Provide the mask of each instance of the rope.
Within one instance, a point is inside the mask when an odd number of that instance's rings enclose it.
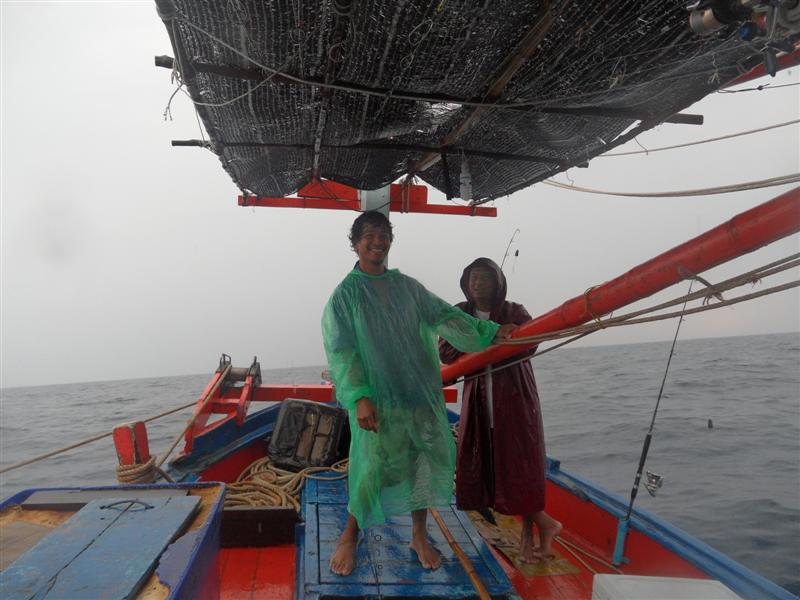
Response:
[[[225,367],[214,385],[195,411],[180,434],[176,437],[170,447],[162,456],[158,463],[159,468],[162,465],[177,445],[180,440],[193,425],[202,412],[205,407],[210,401],[228,375],[232,367],[230,362]]]
[[[755,87],[732,90],[717,90],[716,94],[717,93],[722,93],[729,94],[745,92],[758,91],[768,90],[773,89],[778,89],[788,87],[792,87],[800,85],[800,81],[795,83],[784,84],[778,85],[770,85],[769,83],[760,85]]]
[[[165,479],[169,479],[160,467],[175,447],[181,438],[194,423],[206,405],[224,380],[232,365],[228,364],[217,382],[204,399],[199,408],[188,421],[183,431],[176,437],[168,451],[164,454],[157,466],[154,466],[155,471],[162,474]],[[94,436],[70,445],[9,466],[0,470],[1,474],[23,467],[105,438],[113,435],[113,431]],[[150,422],[196,405],[196,401],[167,411],[143,420],[145,423]],[[124,468],[122,477],[147,476],[147,462],[143,465],[130,465],[135,474],[128,474]],[[139,474],[138,469],[142,469],[143,473]],[[118,469],[118,480],[120,475],[120,470]]]
[[[175,481],[159,467],[155,465],[155,456],[151,456],[149,460],[144,464],[126,465],[118,465],[116,469],[117,480],[122,484],[152,483],[156,481],[156,475],[158,474],[171,484]]]
[[[800,279],[780,285],[725,301],[684,310],[654,316],[635,319],[627,318],[624,322],[622,317],[604,321],[605,327],[617,327],[659,321],[712,310],[773,294],[800,286]],[[546,337],[550,340],[565,336],[560,333],[557,337],[552,334],[546,334],[543,336],[532,336],[528,338],[517,338],[505,340],[498,340],[498,345],[529,345],[535,341],[540,341],[539,337]],[[571,335],[576,332],[594,331],[600,327],[596,324],[590,324],[563,331],[570,332],[566,335]]]
[[[337,480],[347,478],[348,459],[341,460],[328,467],[309,467],[297,472],[288,471],[274,465],[269,457],[263,457],[253,462],[239,475],[234,483],[228,484],[224,503],[225,507],[245,506],[258,507],[270,506],[277,507],[291,507],[300,512],[299,498],[307,479],[320,480]]]
[[[9,466],[0,470],[0,474],[2,474],[40,461],[99,440],[112,436],[114,432],[106,432],[108,433],[99,434],[67,446]],[[196,401],[189,403],[148,418],[143,420],[144,423],[153,421],[196,405]]]
[[[741,132],[680,144],[667,146],[651,149],[646,149],[637,151],[603,154],[595,158],[602,158],[645,154],[686,147],[708,143],[752,134],[779,128],[795,124],[800,123],[800,118],[795,120]]]
[[[587,567],[587,569],[594,573],[597,573],[579,558],[578,558],[573,550],[578,552],[594,560],[605,567],[619,574],[623,572],[612,564],[607,562],[603,559],[580,546],[566,540],[560,536],[556,536],[555,541],[561,545],[566,550]]]
[[[736,192],[790,184],[800,182],[800,172],[787,175],[761,180],[708,188],[665,192],[624,192],[608,191],[571,185],[549,180],[542,181],[544,184],[563,189],[588,193],[617,196],[651,198],[674,197],[687,197],[711,195]]]
[[[196,101],[186,90],[182,90],[196,106],[212,107],[224,107],[232,104],[253,94],[257,90],[271,80],[281,71],[277,70],[258,83],[247,91],[231,99],[223,101],[217,103]],[[289,65],[287,62],[281,69],[285,68]],[[184,86],[182,82],[180,86]]]
[[[502,370],[563,347],[603,328],[661,320],[723,307],[799,286],[800,282],[797,281],[733,299],[687,311],[681,311],[648,318],[634,320],[634,318],[685,302],[701,298],[708,298],[748,283],[756,283],[761,279],[795,267],[800,266],[800,252],[789,256],[744,273],[702,290],[647,308],[616,317],[610,317],[602,323],[602,327],[596,323],[591,323],[543,334],[497,341],[498,345],[531,345],[563,338],[571,338],[556,345],[494,368],[493,373]],[[450,385],[463,381],[467,381],[483,376],[483,373],[455,379]]]

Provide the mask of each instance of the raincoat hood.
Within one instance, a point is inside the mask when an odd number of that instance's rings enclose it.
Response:
[[[492,302],[492,309],[495,309],[505,301],[507,292],[507,285],[505,276],[499,266],[492,260],[488,258],[482,257],[476,259],[464,269],[460,281],[460,287],[467,300],[468,312],[471,312],[474,304],[469,294],[468,284],[471,270],[477,267],[482,267],[490,270],[495,274],[496,290],[495,297]]]

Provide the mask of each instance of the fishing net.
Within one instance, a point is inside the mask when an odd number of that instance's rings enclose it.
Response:
[[[376,189],[410,173],[450,195],[459,195],[459,181],[468,171],[474,201],[484,201],[511,193],[605,152],[638,122],[652,127],[725,84],[763,60],[756,45],[740,40],[733,27],[705,37],[694,35],[688,25],[685,0],[552,1],[506,0],[156,0],[176,53],[176,68],[194,101],[222,165],[241,189],[258,195],[285,196],[319,176],[363,189]],[[495,106],[465,106],[466,100]]]

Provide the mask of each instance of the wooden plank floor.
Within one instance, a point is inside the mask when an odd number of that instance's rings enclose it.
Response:
[[[305,558],[297,584],[303,586],[302,596],[306,598],[321,598],[325,597],[348,598],[378,597],[385,598],[466,598],[475,596],[475,590],[464,568],[435,523],[429,523],[429,536],[442,554],[443,564],[438,570],[424,570],[409,546],[411,539],[411,515],[402,515],[389,518],[386,523],[361,532],[355,569],[350,575],[342,577],[331,573],[327,564],[347,519],[347,489],[345,480],[307,482],[303,501],[304,535],[300,554]],[[438,508],[443,520],[493,598],[515,598],[513,587],[495,558],[466,515],[451,505]]]

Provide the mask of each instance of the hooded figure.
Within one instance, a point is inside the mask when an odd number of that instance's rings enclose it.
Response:
[[[459,510],[474,510],[492,507],[502,514],[529,515],[543,511],[545,503],[545,452],[542,421],[536,384],[530,360],[499,370],[503,365],[519,358],[515,357],[507,361],[492,365],[485,375],[465,380],[458,440],[456,475],[456,500]],[[460,282],[467,301],[457,304],[464,312],[502,324],[520,325],[532,318],[521,304],[506,301],[506,279],[499,266],[489,258],[479,258],[464,269]],[[477,269],[495,285],[489,314],[479,310],[474,297],[470,292],[470,274]],[[443,339],[439,343],[440,359],[447,365],[463,354]]]

